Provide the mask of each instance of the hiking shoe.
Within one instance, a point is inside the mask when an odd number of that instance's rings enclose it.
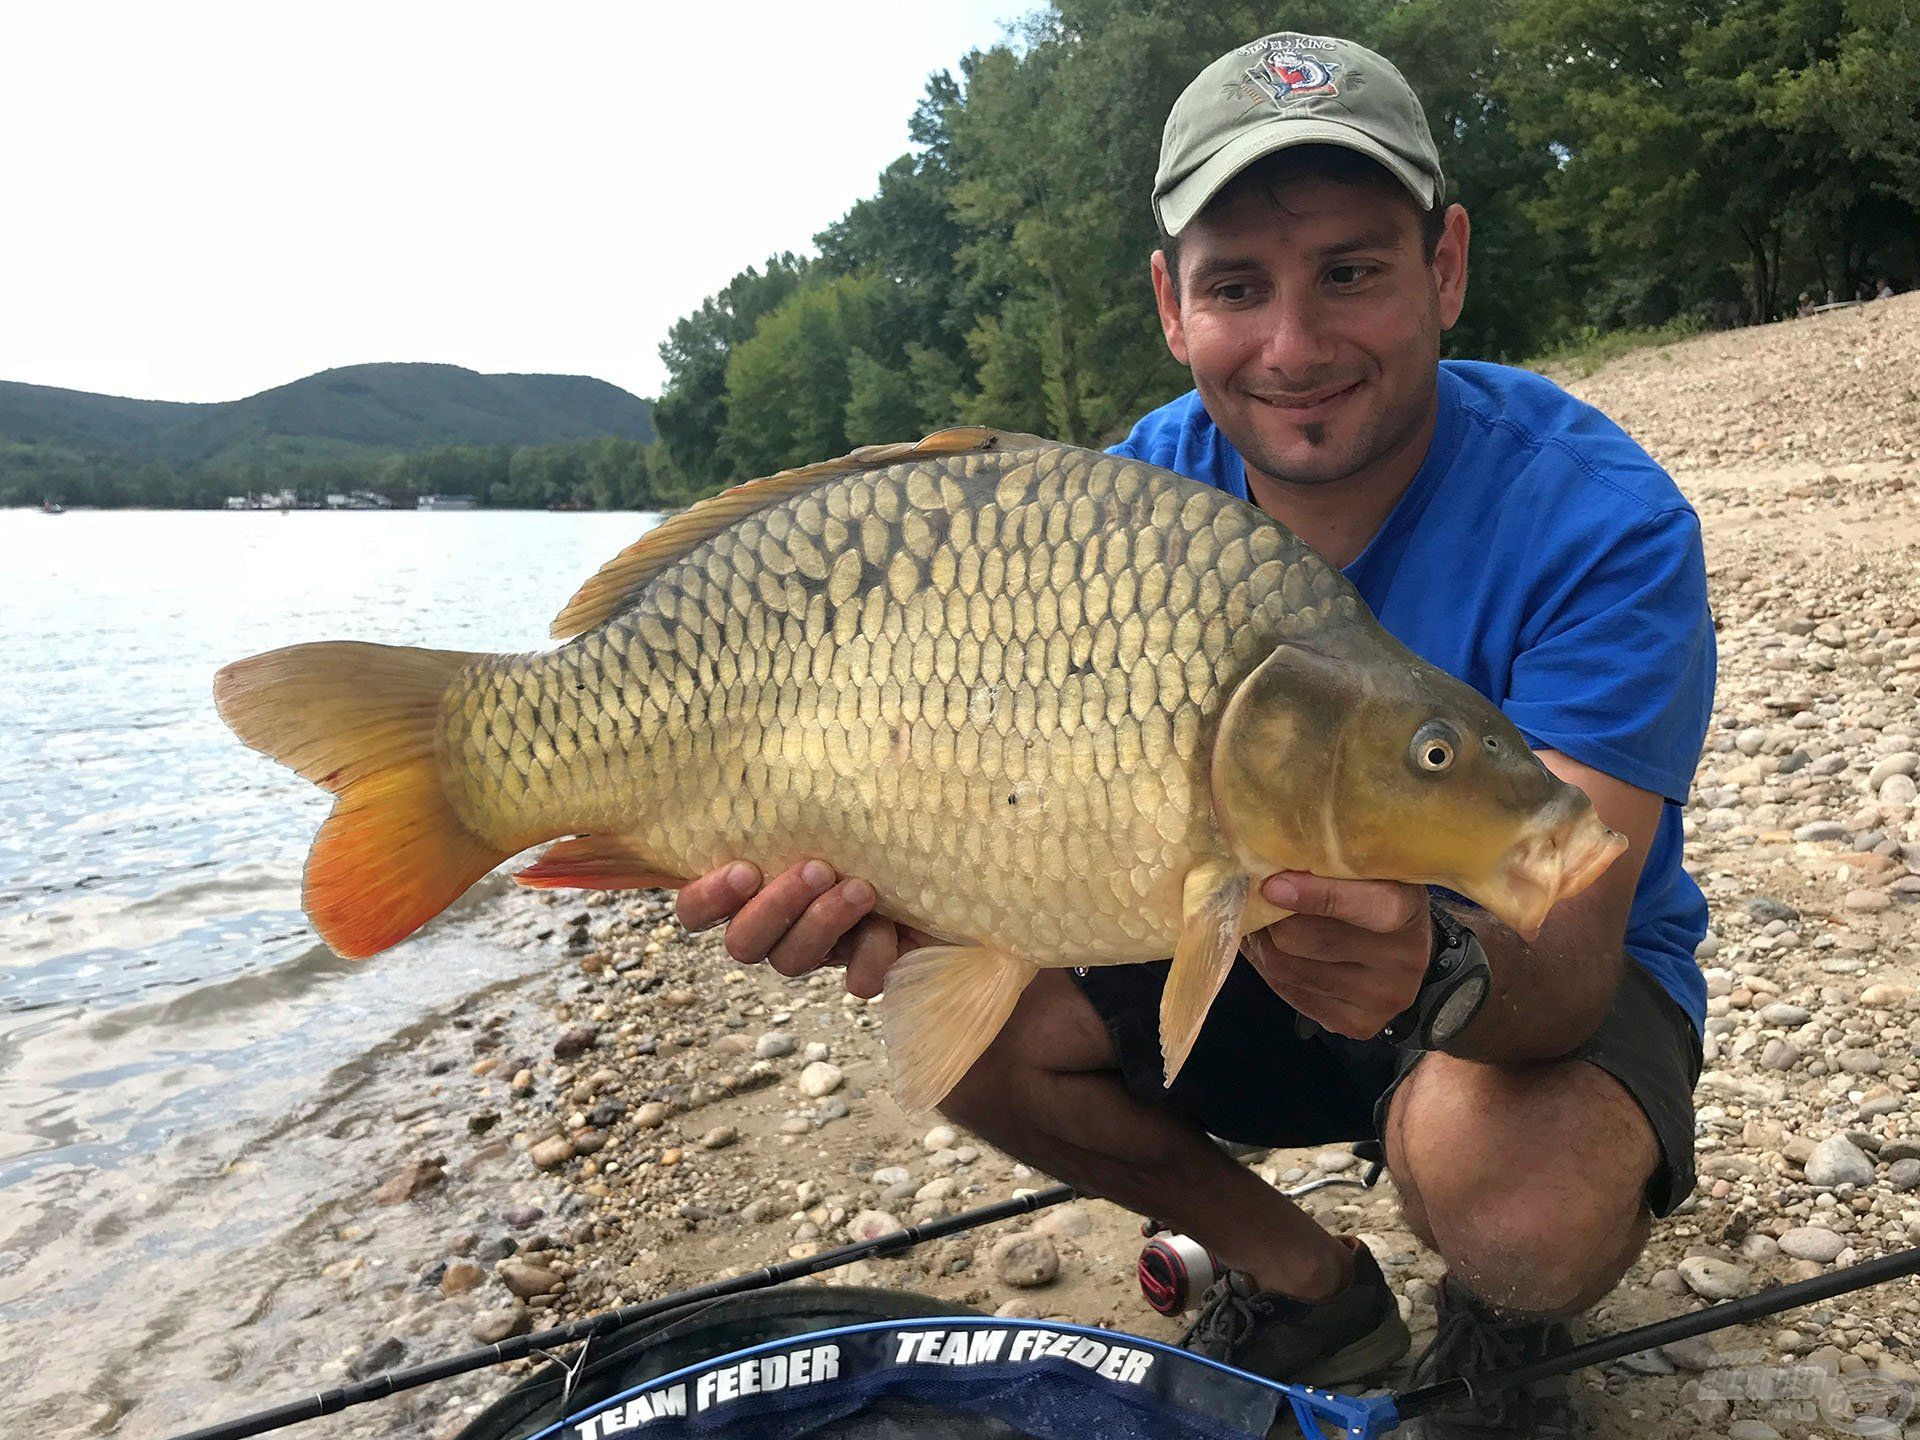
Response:
[[[1246,1272],[1230,1271],[1205,1292],[1198,1317],[1179,1342],[1185,1350],[1284,1382],[1328,1386],[1352,1382],[1385,1369],[1408,1351],[1411,1341],[1394,1296],[1369,1250],[1352,1237],[1338,1237],[1356,1252],[1352,1283],[1323,1302],[1311,1303],[1273,1292],[1259,1292]]]
[[[1455,1377],[1488,1374],[1535,1361],[1572,1349],[1573,1337],[1567,1324],[1557,1321],[1506,1322],[1445,1276],[1436,1303],[1439,1329],[1414,1368],[1406,1389],[1417,1388]],[[1487,1393],[1473,1402],[1420,1417],[1415,1433],[1424,1440],[1574,1440],[1588,1433],[1572,1403],[1570,1377],[1560,1376],[1537,1382],[1525,1390]]]

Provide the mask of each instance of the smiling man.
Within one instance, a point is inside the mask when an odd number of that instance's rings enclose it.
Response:
[[[1681,867],[1680,815],[1711,707],[1714,651],[1698,519],[1666,474],[1612,422],[1541,377],[1438,356],[1466,298],[1470,220],[1446,199],[1440,163],[1417,98],[1388,61],[1346,40],[1288,33],[1264,37],[1214,62],[1183,93],[1167,121],[1153,201],[1163,239],[1150,270],[1165,339],[1196,389],[1142,419],[1117,449],[1250,500],[1340,565],[1389,631],[1499,704],[1553,772],[1582,788],[1630,848],[1587,892],[1557,907],[1531,941],[1447,896],[1400,884],[1275,875],[1265,897],[1295,915],[1251,936],[1175,1086],[1163,1088],[1156,1025],[1164,964],[1043,972],[945,1109],[1010,1154],[1196,1237],[1228,1265],[1184,1341],[1191,1349],[1290,1381],[1342,1385],[1378,1372],[1410,1347],[1393,1293],[1365,1247],[1334,1235],[1212,1146],[1207,1134],[1269,1146],[1380,1139],[1409,1229],[1447,1262],[1435,1338],[1414,1372],[1418,1382],[1516,1364],[1570,1344],[1565,1322],[1610,1290],[1693,1183],[1692,1114],[1706,987],[1691,954],[1705,930],[1705,902]],[[854,994],[876,994],[903,941],[863,883],[814,860],[767,881],[737,864],[685,887],[679,913],[691,927],[729,918],[729,952],[791,974],[843,962]],[[1472,1413],[1426,1419],[1428,1436],[1576,1434],[1564,1387],[1547,1386]]]

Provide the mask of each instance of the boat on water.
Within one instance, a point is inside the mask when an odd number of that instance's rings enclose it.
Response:
[[[51,498],[43,499],[41,510],[44,514],[56,515],[66,513],[63,505]]]

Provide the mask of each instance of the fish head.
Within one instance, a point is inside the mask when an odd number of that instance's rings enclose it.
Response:
[[[1366,646],[1338,656],[1284,642],[1238,687],[1223,714],[1213,753],[1213,794],[1216,816],[1245,861],[1272,869],[1300,869],[1334,878],[1388,879],[1446,887],[1483,907],[1524,936],[1535,936],[1553,905],[1585,890],[1628,845],[1601,821],[1585,793],[1549,772],[1505,715],[1472,688],[1396,646]]]

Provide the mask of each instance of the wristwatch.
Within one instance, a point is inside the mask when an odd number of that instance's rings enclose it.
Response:
[[[1380,1037],[1401,1048],[1428,1050],[1442,1049],[1471,1023],[1482,1007],[1492,987],[1489,959],[1474,932],[1437,904],[1432,902],[1433,949],[1426,977],[1413,1003],[1382,1030]]]

